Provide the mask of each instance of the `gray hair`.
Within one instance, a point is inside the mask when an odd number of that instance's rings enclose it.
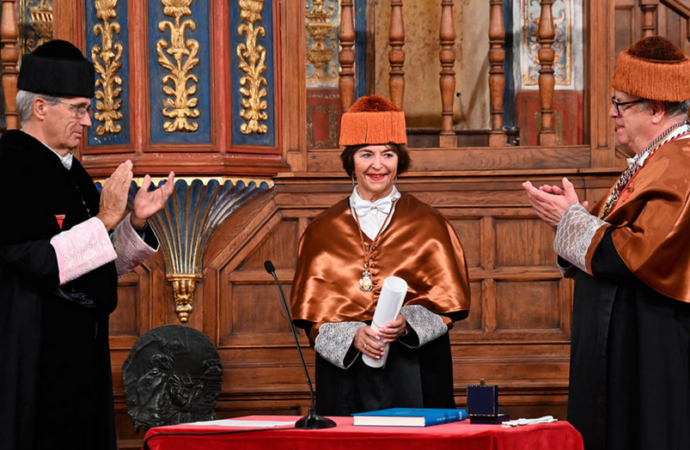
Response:
[[[40,94],[23,90],[18,90],[16,97],[17,109],[20,126],[22,126],[30,120],[33,115],[33,103],[38,98],[42,98],[52,105],[59,103],[60,99],[56,97]]]
[[[682,116],[687,116],[690,108],[690,100],[686,100],[682,102],[658,101],[663,105],[664,109],[666,115],[671,117]],[[642,99],[643,101],[641,104],[641,110],[645,110],[649,105],[652,100],[646,99]]]

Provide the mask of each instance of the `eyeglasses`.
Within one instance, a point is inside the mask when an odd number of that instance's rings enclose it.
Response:
[[[622,115],[620,107],[622,106],[634,104],[643,102],[646,100],[641,98],[632,101],[624,102],[620,102],[616,100],[615,96],[611,96],[611,103],[615,106],[616,110],[616,115],[617,117]],[[623,110],[624,112],[627,108]]]
[[[91,108],[91,104],[85,105],[87,106],[74,104],[62,101],[58,99],[57,102],[65,105],[69,106],[74,113],[77,118],[81,119],[87,114],[91,117],[93,113],[93,109]]]

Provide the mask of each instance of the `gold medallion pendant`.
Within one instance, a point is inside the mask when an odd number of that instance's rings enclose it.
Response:
[[[367,268],[365,266],[365,270],[362,274],[363,276],[359,281],[360,287],[362,291],[366,292],[370,292],[371,291],[373,286],[372,284],[371,275]]]

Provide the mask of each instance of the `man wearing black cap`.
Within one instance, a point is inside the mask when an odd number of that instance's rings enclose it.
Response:
[[[132,178],[132,164],[129,160],[121,164],[104,185],[100,196],[88,174],[71,153],[79,146],[85,127],[91,126],[91,99],[94,95],[94,67],[73,44],[54,39],[23,58],[18,81],[17,107],[22,131],[6,131],[0,139],[0,185],[5,213],[0,221],[0,400],[0,447],[9,450],[63,448],[91,450],[116,448],[107,318],[117,305],[117,277],[131,270],[155,252],[159,243],[146,221],[164,206],[173,188],[173,173],[161,189],[149,192],[150,177],[146,177],[133,202],[132,212],[125,217],[128,192]]]

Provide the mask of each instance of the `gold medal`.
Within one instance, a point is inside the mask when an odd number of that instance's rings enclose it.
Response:
[[[390,211],[387,214],[383,224],[380,228],[371,245],[367,246],[365,243],[364,237],[356,210],[354,215],[358,228],[363,254],[363,262],[364,272],[362,272],[362,277],[359,281],[360,289],[364,292],[371,292],[373,289],[373,283],[370,272],[368,269],[371,258],[378,245],[381,234],[391,216],[395,203],[395,199],[392,203]]]
[[[365,292],[369,292],[371,291],[373,286],[372,284],[371,275],[366,266],[365,265],[365,270],[362,274],[363,276],[359,281],[360,286],[361,290]]]

